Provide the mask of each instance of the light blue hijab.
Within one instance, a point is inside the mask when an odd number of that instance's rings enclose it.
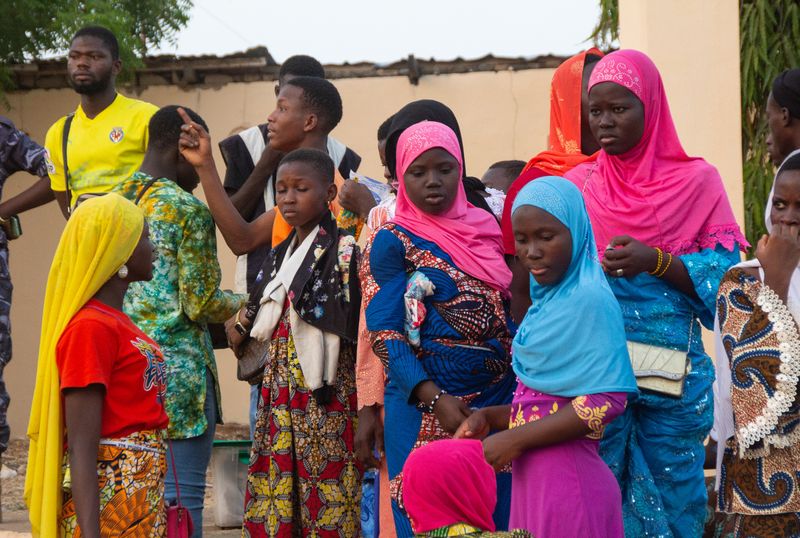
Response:
[[[581,193],[573,183],[562,178],[550,176],[532,181],[520,191],[512,205],[512,215],[519,207],[528,205],[540,208],[554,216],[569,229],[572,237],[572,258],[566,273],[560,282],[551,286],[542,286],[531,276],[531,306],[525,316],[513,341],[513,368],[520,381],[530,388],[544,393],[562,397],[570,397],[608,392],[637,393],[637,388],[627,349],[622,313],[597,259],[594,235]]]

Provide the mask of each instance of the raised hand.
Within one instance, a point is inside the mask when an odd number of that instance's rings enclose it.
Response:
[[[793,225],[787,225],[776,222],[769,236],[763,235],[757,244],[756,255],[764,270],[766,282],[781,298],[785,300],[791,278],[795,269],[800,261],[800,227]]]
[[[367,218],[371,209],[376,205],[375,200],[370,191],[366,186],[352,180],[346,180],[342,185],[339,191],[339,203],[342,207],[355,213],[363,218]]]
[[[211,149],[211,141],[209,136],[205,129],[200,125],[192,120],[182,107],[176,109],[184,122],[181,128],[182,132],[179,141],[179,149],[182,155],[190,164],[196,168],[213,165],[213,159]]]

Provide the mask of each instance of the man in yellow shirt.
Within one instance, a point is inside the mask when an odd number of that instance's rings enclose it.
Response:
[[[141,165],[147,147],[149,119],[158,109],[155,105],[123,96],[116,92],[115,80],[121,69],[118,42],[112,32],[105,28],[93,26],[83,28],[74,35],[69,50],[67,66],[69,83],[82,99],[75,112],[56,121],[47,132],[45,144],[48,154],[48,171],[51,189],[65,214],[85,197],[109,192],[114,186],[131,176]],[[68,121],[69,127],[65,145],[64,130]]]

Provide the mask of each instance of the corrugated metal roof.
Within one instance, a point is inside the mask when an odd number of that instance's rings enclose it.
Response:
[[[266,47],[257,47],[243,52],[222,56],[185,56],[161,55],[144,58],[143,67],[135,71],[131,86],[141,88],[154,85],[205,86],[220,86],[235,82],[270,81],[277,79],[280,66],[270,54]],[[324,65],[327,78],[334,79],[399,76],[407,76],[413,85],[423,76],[476,72],[555,68],[567,57],[550,55],[510,58],[487,55],[476,59],[458,59],[443,61],[433,59],[423,60],[413,56],[387,64],[365,62]],[[9,66],[17,90],[25,90],[69,87],[66,75],[66,58],[59,58]]]

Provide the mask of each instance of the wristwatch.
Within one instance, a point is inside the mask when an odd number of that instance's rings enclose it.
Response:
[[[242,336],[246,336],[248,332],[248,331],[241,322],[239,316],[241,310],[238,310],[236,316],[236,321],[234,327],[238,334]]]

